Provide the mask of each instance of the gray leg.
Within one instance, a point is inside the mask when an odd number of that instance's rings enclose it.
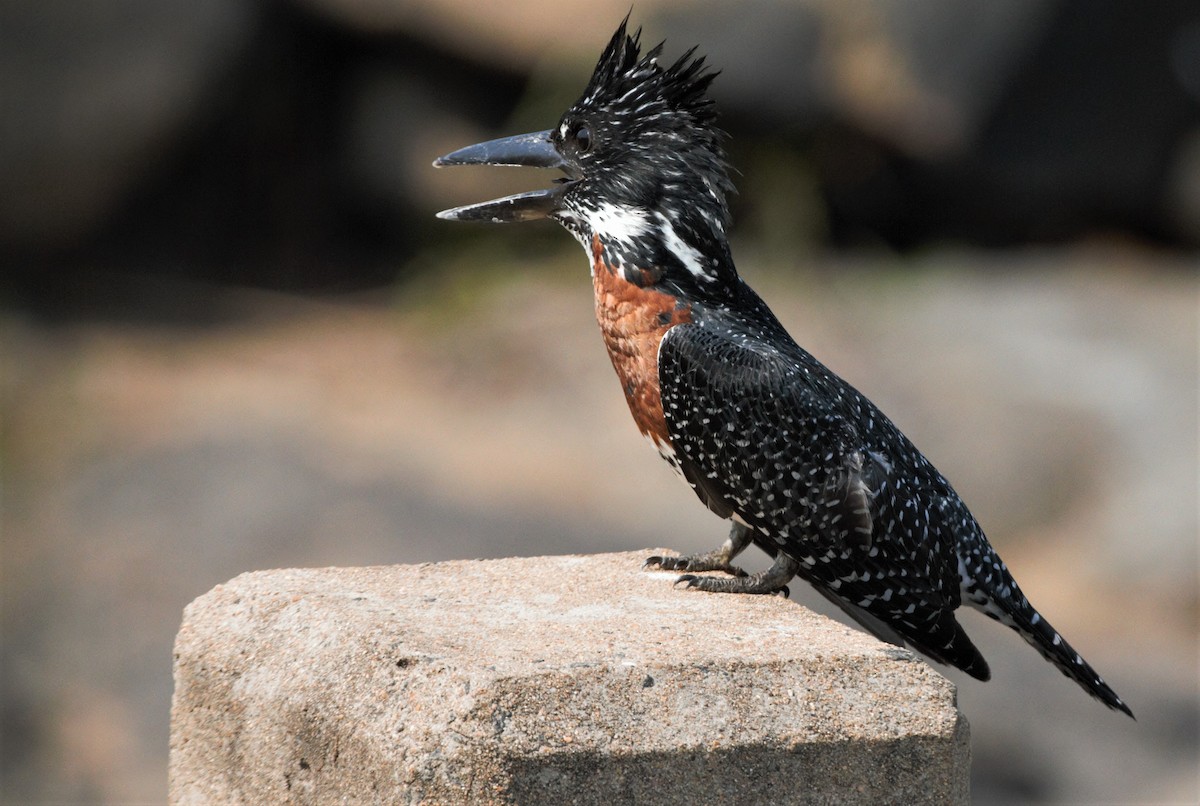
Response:
[[[686,587],[708,592],[754,594],[772,594],[781,592],[786,598],[789,594],[787,584],[796,574],[799,568],[799,563],[783,553],[778,553],[772,566],[768,569],[758,573],[727,578],[723,577],[702,577],[689,574],[681,576],[676,580],[676,584],[685,584]]]
[[[676,557],[650,556],[644,563],[643,568],[656,567],[669,571],[723,571],[737,577],[747,576],[743,570],[731,564],[733,558],[743,551],[751,542],[751,528],[733,520],[729,538],[719,548],[706,553]]]

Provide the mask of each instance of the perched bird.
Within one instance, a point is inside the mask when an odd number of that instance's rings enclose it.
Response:
[[[552,168],[563,172],[552,187],[440,212],[441,219],[501,222],[553,219],[576,236],[590,258],[597,322],[637,426],[709,509],[732,522],[729,538],[715,551],[687,557],[650,557],[647,565],[682,571],[724,571],[728,576],[681,575],[679,581],[702,591],[762,594],[780,592],[793,577],[801,577],[881,640],[910,647],[985,681],[991,676],[986,662],[954,616],[964,602],[1012,628],[1066,675],[1103,703],[1132,716],[1131,710],[1027,600],[968,509],[946,479],[873,403],[798,345],[735,268],[726,234],[731,221],[726,198],[733,189],[712,102],[705,93],[715,75],[691,49],[669,67],[660,64],[661,44],[641,54],[640,31],[628,36],[625,20],[615,32],[582,95],[553,129],[469,146],[435,160],[437,166],[483,164]],[[768,571],[747,575],[731,562],[751,542],[775,558]]]

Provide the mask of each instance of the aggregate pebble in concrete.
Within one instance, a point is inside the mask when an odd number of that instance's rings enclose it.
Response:
[[[243,574],[189,604],[176,644],[169,791],[172,803],[518,803],[522,804],[711,803],[952,803],[968,801],[969,751],[967,723],[956,707],[954,686],[916,657],[777,597],[715,595],[672,588],[673,575],[639,570],[647,552],[452,562],[408,566],[267,571]]]

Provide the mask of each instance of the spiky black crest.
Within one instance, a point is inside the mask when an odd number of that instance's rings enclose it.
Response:
[[[695,46],[664,70],[658,63],[665,43],[661,42],[642,55],[640,42],[641,28],[629,36],[625,17],[601,55],[583,96],[563,118],[586,118],[603,122],[615,138],[606,145],[636,159],[640,152],[655,158],[660,174],[692,172],[699,175],[722,197],[732,189],[722,143],[724,135],[716,126],[715,105],[705,92],[719,73],[707,69],[703,56],[695,57]]]
[[[696,48],[691,48],[666,70],[657,64],[665,43],[660,42],[643,56],[640,52],[640,27],[632,36],[627,35],[627,17],[618,28],[601,56],[581,100],[576,106],[581,111],[585,109],[617,115],[634,115],[641,111],[640,116],[670,114],[685,117],[702,134],[707,135],[708,145],[719,146],[720,132],[715,129],[715,106],[705,92],[718,73],[708,70],[703,56],[693,58]]]

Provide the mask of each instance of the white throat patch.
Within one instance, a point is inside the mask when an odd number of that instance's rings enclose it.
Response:
[[[632,243],[635,238],[645,235],[651,229],[644,213],[638,209],[604,202],[595,209],[586,209],[582,211],[582,216],[591,232],[599,236],[603,242],[617,242]]]
[[[604,245],[610,257],[626,252],[634,252],[636,240],[645,236],[652,230],[645,213],[635,208],[605,202],[594,208],[573,209],[572,215],[579,224],[567,227],[583,247],[590,259],[592,255],[592,241],[594,236]],[[624,276],[625,268],[617,258],[612,267]]]

